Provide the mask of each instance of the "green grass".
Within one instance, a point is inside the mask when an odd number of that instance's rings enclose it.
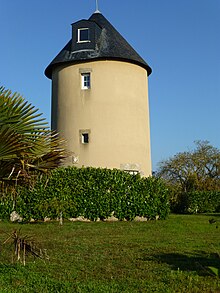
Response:
[[[58,223],[18,224],[0,222],[0,292],[36,292],[40,293],[53,292],[139,292],[182,292],[220,292],[220,279],[212,275],[208,268],[210,266],[220,268],[220,240],[219,229],[216,229],[215,224],[209,224],[209,219],[214,217],[220,220],[220,215],[172,215],[165,221],[133,222],[125,222],[105,223],[101,222],[91,223],[75,223],[65,222],[63,226],[59,226]],[[22,234],[32,236],[43,248],[47,249],[50,260],[45,262],[38,259],[28,258],[26,266],[12,262],[12,247],[2,243],[7,237],[4,232],[8,233],[21,228]]]

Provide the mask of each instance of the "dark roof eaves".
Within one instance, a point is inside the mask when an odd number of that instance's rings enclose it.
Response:
[[[45,69],[45,75],[50,79],[52,79],[52,74],[53,68],[58,66],[62,66],[66,65],[66,66],[83,63],[88,63],[97,61],[110,60],[115,61],[119,61],[134,64],[144,68],[147,72],[148,77],[152,72],[152,69],[148,65],[138,61],[126,58],[116,57],[100,57],[98,58],[89,59],[81,60],[69,60],[61,62],[60,61],[52,63]]]

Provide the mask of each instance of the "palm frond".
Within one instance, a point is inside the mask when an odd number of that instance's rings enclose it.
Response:
[[[45,120],[35,107],[28,103],[22,96],[17,93],[13,93],[3,87],[0,87],[0,180],[14,179],[14,175],[18,180],[18,174],[21,177],[35,170],[45,171],[57,167],[63,158],[67,156],[64,140],[60,138],[58,134],[50,131],[48,125]]]

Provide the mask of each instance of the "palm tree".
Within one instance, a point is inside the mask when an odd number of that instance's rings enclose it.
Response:
[[[13,93],[3,87],[0,87],[0,182],[6,184],[13,182],[23,181],[29,178],[38,171],[45,172],[54,168],[56,168],[67,155],[65,148],[65,142],[57,135],[59,134],[50,131],[48,125],[38,112],[36,108],[24,100],[22,96],[17,93]]]

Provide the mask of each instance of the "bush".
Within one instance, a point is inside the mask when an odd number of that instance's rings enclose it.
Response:
[[[208,213],[220,212],[220,192],[218,191],[191,191],[193,192],[183,193],[178,193],[175,198],[175,201],[172,197],[171,205],[171,209],[173,212],[182,213],[205,213],[210,212]]]
[[[16,211],[26,220],[34,219],[39,220],[48,217],[54,219],[60,216],[61,211],[64,218],[68,218],[82,216],[91,220],[104,219],[109,217],[114,211],[114,215],[121,220],[123,219],[132,220],[137,216],[142,216],[153,220],[157,215],[162,219],[166,218],[169,212],[168,197],[168,190],[160,179],[151,177],[147,178],[142,178],[138,175],[131,175],[125,172],[114,169],[114,170],[95,168],[81,168],[70,167],[66,168],[60,168],[53,171],[50,176],[42,176],[38,178],[33,188],[19,188],[16,203]]]
[[[216,212],[220,212],[220,192],[218,191],[196,191],[188,193],[187,200],[187,211],[191,213],[204,213],[209,212],[211,213]]]
[[[11,216],[10,215],[14,209],[14,203],[13,196],[10,194],[1,193],[0,202],[0,219],[7,219]]]

